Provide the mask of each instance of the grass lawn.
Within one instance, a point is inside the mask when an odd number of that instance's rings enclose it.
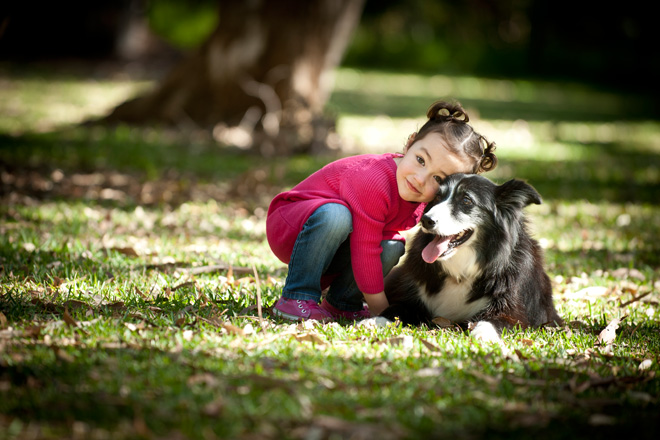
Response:
[[[660,205],[660,123],[645,116],[653,104],[642,97],[591,89],[583,85],[340,70],[328,110],[339,115],[338,132],[347,147],[344,153],[400,151],[407,135],[423,122],[425,110],[436,98],[451,96],[465,103],[476,129],[498,144],[499,168],[488,176],[499,183],[514,177],[526,179],[544,196],[544,204],[527,208],[534,236],[542,242],[559,312],[567,323],[561,328],[518,330],[505,334],[505,348],[475,341],[458,329],[367,328],[345,323],[292,325],[270,316],[269,308],[280,295],[287,268],[272,255],[265,240],[265,213],[271,198],[335,157],[297,157],[267,161],[220,147],[201,132],[158,129],[79,127],[75,123],[101,114],[150,83],[115,75],[80,75],[70,71],[0,68],[0,439],[238,438],[364,439],[435,438],[610,438],[632,434],[640,438],[657,438],[660,430],[660,305]],[[612,340],[600,343],[599,335],[610,325]]]

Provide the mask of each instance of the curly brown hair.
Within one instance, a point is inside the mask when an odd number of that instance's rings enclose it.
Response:
[[[454,153],[462,157],[469,158],[474,162],[473,173],[481,173],[493,170],[497,165],[498,159],[494,153],[496,146],[494,142],[490,142],[483,136],[476,132],[470,124],[468,114],[459,102],[436,101],[428,110],[427,114],[428,120],[418,131],[413,139],[420,140],[428,134],[434,132],[438,133],[445,139],[447,146]]]

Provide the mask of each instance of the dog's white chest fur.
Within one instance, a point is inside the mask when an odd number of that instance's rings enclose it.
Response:
[[[466,280],[459,283],[451,278],[447,278],[441,292],[428,292],[423,286],[419,286],[422,293],[421,298],[434,317],[441,316],[455,322],[460,322],[468,320],[483,310],[488,305],[488,299],[484,297],[472,302],[468,302],[468,298],[471,291],[472,284],[471,280]]]
[[[452,257],[442,262],[444,271],[448,274],[440,292],[430,292],[422,285],[418,285],[422,300],[432,313],[434,317],[441,316],[456,322],[466,321],[480,312],[487,306],[489,300],[485,297],[472,302],[468,302],[473,282],[479,276],[479,268],[476,262],[476,254],[470,245],[462,248]]]

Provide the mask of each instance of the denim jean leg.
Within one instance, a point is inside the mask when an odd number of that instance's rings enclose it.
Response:
[[[343,205],[335,203],[327,203],[320,207],[309,217],[298,236],[293,249],[288,273],[283,290],[283,297],[292,299],[320,301],[321,295],[321,286],[320,281],[322,274],[326,271],[339,247],[346,239],[352,231],[352,216],[348,208]]]
[[[340,310],[355,311],[363,310],[363,295],[357,286],[350,261],[350,247],[347,242],[340,249],[332,263],[331,267],[340,265],[344,268],[341,273],[333,282],[328,292],[326,299],[329,303]],[[397,240],[385,240],[381,242],[382,251],[381,256],[381,261],[383,268],[383,276],[387,275],[405,253],[405,244]],[[335,261],[341,257],[342,261]]]

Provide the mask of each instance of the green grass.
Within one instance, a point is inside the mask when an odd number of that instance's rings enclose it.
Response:
[[[105,113],[126,92],[149,84],[39,72],[17,74],[5,68],[0,113],[0,177],[0,438],[391,438],[454,437],[525,438],[610,437],[632,433],[644,439],[658,436],[660,327],[658,190],[660,165],[659,122],[618,110],[628,98],[647,106],[642,98],[620,96],[578,85],[486,81],[478,78],[428,77],[342,70],[329,109],[339,114],[338,133],[346,140],[347,152],[400,150],[408,134],[421,124],[425,108],[445,89],[473,110],[475,128],[497,142],[501,165],[490,177],[500,182],[515,176],[530,181],[544,196],[544,204],[527,209],[533,231],[544,247],[558,310],[566,321],[565,327],[514,331],[505,335],[505,349],[478,342],[457,329],[367,328],[348,324],[292,325],[270,316],[268,309],[280,295],[287,268],[272,255],[265,241],[265,213],[271,196],[306,176],[333,157],[300,157],[267,161],[220,147],[202,134],[153,128],[146,130],[75,127],[76,122]],[[612,319],[622,317],[613,346],[599,345],[596,338]],[[74,113],[54,111],[62,103],[76,103]]]

